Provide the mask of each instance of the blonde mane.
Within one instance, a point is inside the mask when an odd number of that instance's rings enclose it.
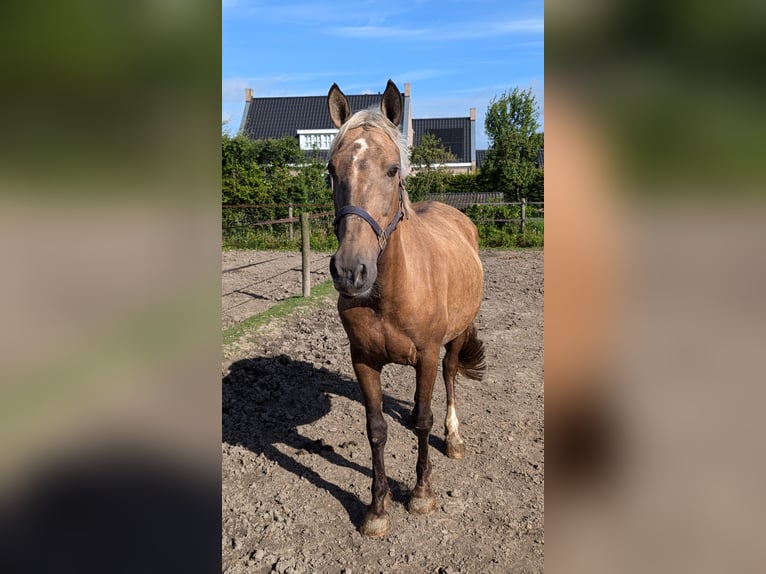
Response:
[[[407,176],[409,172],[409,154],[405,136],[385,117],[379,109],[373,107],[368,109],[357,112],[340,128],[338,133],[334,139],[330,151],[330,156],[334,153],[337,146],[348,130],[363,126],[367,126],[383,130],[398,148],[400,157],[400,169],[403,178]]]
[[[364,126],[380,129],[385,133],[398,148],[400,159],[400,175],[402,183],[403,208],[405,215],[409,217],[411,208],[411,204],[404,185],[405,180],[410,170],[409,153],[406,138],[383,114],[376,106],[357,112],[344,124],[340,128],[338,133],[334,139],[330,149],[330,157],[334,154],[339,143],[345,136],[348,130]]]

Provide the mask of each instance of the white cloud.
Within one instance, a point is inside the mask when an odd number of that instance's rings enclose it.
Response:
[[[513,33],[517,32],[522,33],[540,33],[544,32],[544,19],[528,19],[526,20],[515,20],[496,23],[492,23],[490,31],[497,33]]]
[[[507,36],[516,36],[526,34],[538,34],[544,32],[544,19],[523,19],[525,20],[489,21],[483,21],[467,22],[463,24],[435,32],[438,38],[451,40]]]
[[[252,79],[241,77],[237,77],[233,78],[227,78],[222,80],[222,102],[244,102],[245,94],[245,89],[252,86]]]
[[[356,38],[410,38],[423,35],[428,33],[429,29],[410,29],[394,27],[370,26],[357,26],[355,27],[343,27],[335,29],[337,33],[344,36]]]
[[[339,76],[343,75],[336,72],[313,71],[309,72],[298,72],[257,77],[239,77],[223,78],[222,83],[222,102],[228,103],[245,104],[245,88],[252,88],[255,97],[278,97],[315,95],[327,90],[333,81],[338,81]]]
[[[232,115],[231,113],[226,111],[222,111],[222,129],[230,134],[234,132],[236,128],[233,126]]]
[[[435,69],[414,69],[399,73],[395,76],[402,79],[402,82],[415,82],[422,81],[434,78],[442,77],[451,73],[449,70]]]
[[[496,22],[492,21],[483,21],[467,22],[441,28],[437,27],[429,28],[410,28],[378,26],[372,25],[336,28],[335,32],[343,36],[355,38],[381,39],[392,38],[407,38],[411,39],[421,37],[428,38],[429,41],[468,39],[504,36],[515,36],[527,34],[539,34],[544,32],[544,19],[522,19]]]

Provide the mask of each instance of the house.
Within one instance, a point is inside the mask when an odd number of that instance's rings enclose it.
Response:
[[[425,134],[429,133],[440,139],[443,146],[449,149],[456,158],[455,162],[446,164],[454,173],[466,173],[475,170],[477,165],[475,141],[476,141],[476,108],[471,108],[469,117],[413,119],[413,145],[419,145]]]
[[[481,150],[476,150],[476,166],[477,170],[480,170],[486,156],[487,150],[483,149]]]
[[[296,137],[302,150],[309,156],[316,150],[322,160],[329,160],[328,152],[333,139],[339,130],[333,125],[328,113],[327,96],[284,97],[273,97],[259,98],[253,97],[253,90],[248,88],[245,92],[245,106],[239,132],[255,140],[288,137]],[[383,94],[348,95],[350,105],[353,112],[379,105]],[[405,84],[405,92],[402,96],[404,120],[399,128],[407,138],[408,144],[411,145],[411,112],[409,90],[409,84]]]
[[[288,137],[295,137],[308,157],[316,152],[323,161],[328,161],[330,145],[338,130],[333,126],[328,113],[326,96],[278,97],[254,98],[252,89],[246,88],[245,93],[245,105],[239,131],[253,140]],[[474,171],[476,167],[475,130],[476,111],[472,107],[468,117],[412,119],[411,88],[409,83],[405,83],[402,98],[404,119],[399,127],[409,146],[418,145],[426,132],[441,138],[442,144],[449,148],[456,157],[456,161],[447,165],[454,173]],[[383,94],[347,95],[352,112],[379,105]]]

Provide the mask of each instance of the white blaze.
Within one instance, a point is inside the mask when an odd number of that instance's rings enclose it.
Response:
[[[353,143],[359,145],[359,148],[355,152],[353,156],[353,161],[355,162],[359,159],[361,159],[368,148],[368,144],[364,138],[359,138]]]

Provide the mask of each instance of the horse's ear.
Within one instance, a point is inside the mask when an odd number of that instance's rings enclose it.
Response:
[[[327,101],[329,114],[332,121],[336,128],[340,128],[351,116],[350,106],[347,98],[340,89],[336,83],[334,83],[328,93],[328,97]]]
[[[381,111],[394,125],[398,127],[402,119],[402,102],[401,93],[393,81],[389,79],[381,102]]]

